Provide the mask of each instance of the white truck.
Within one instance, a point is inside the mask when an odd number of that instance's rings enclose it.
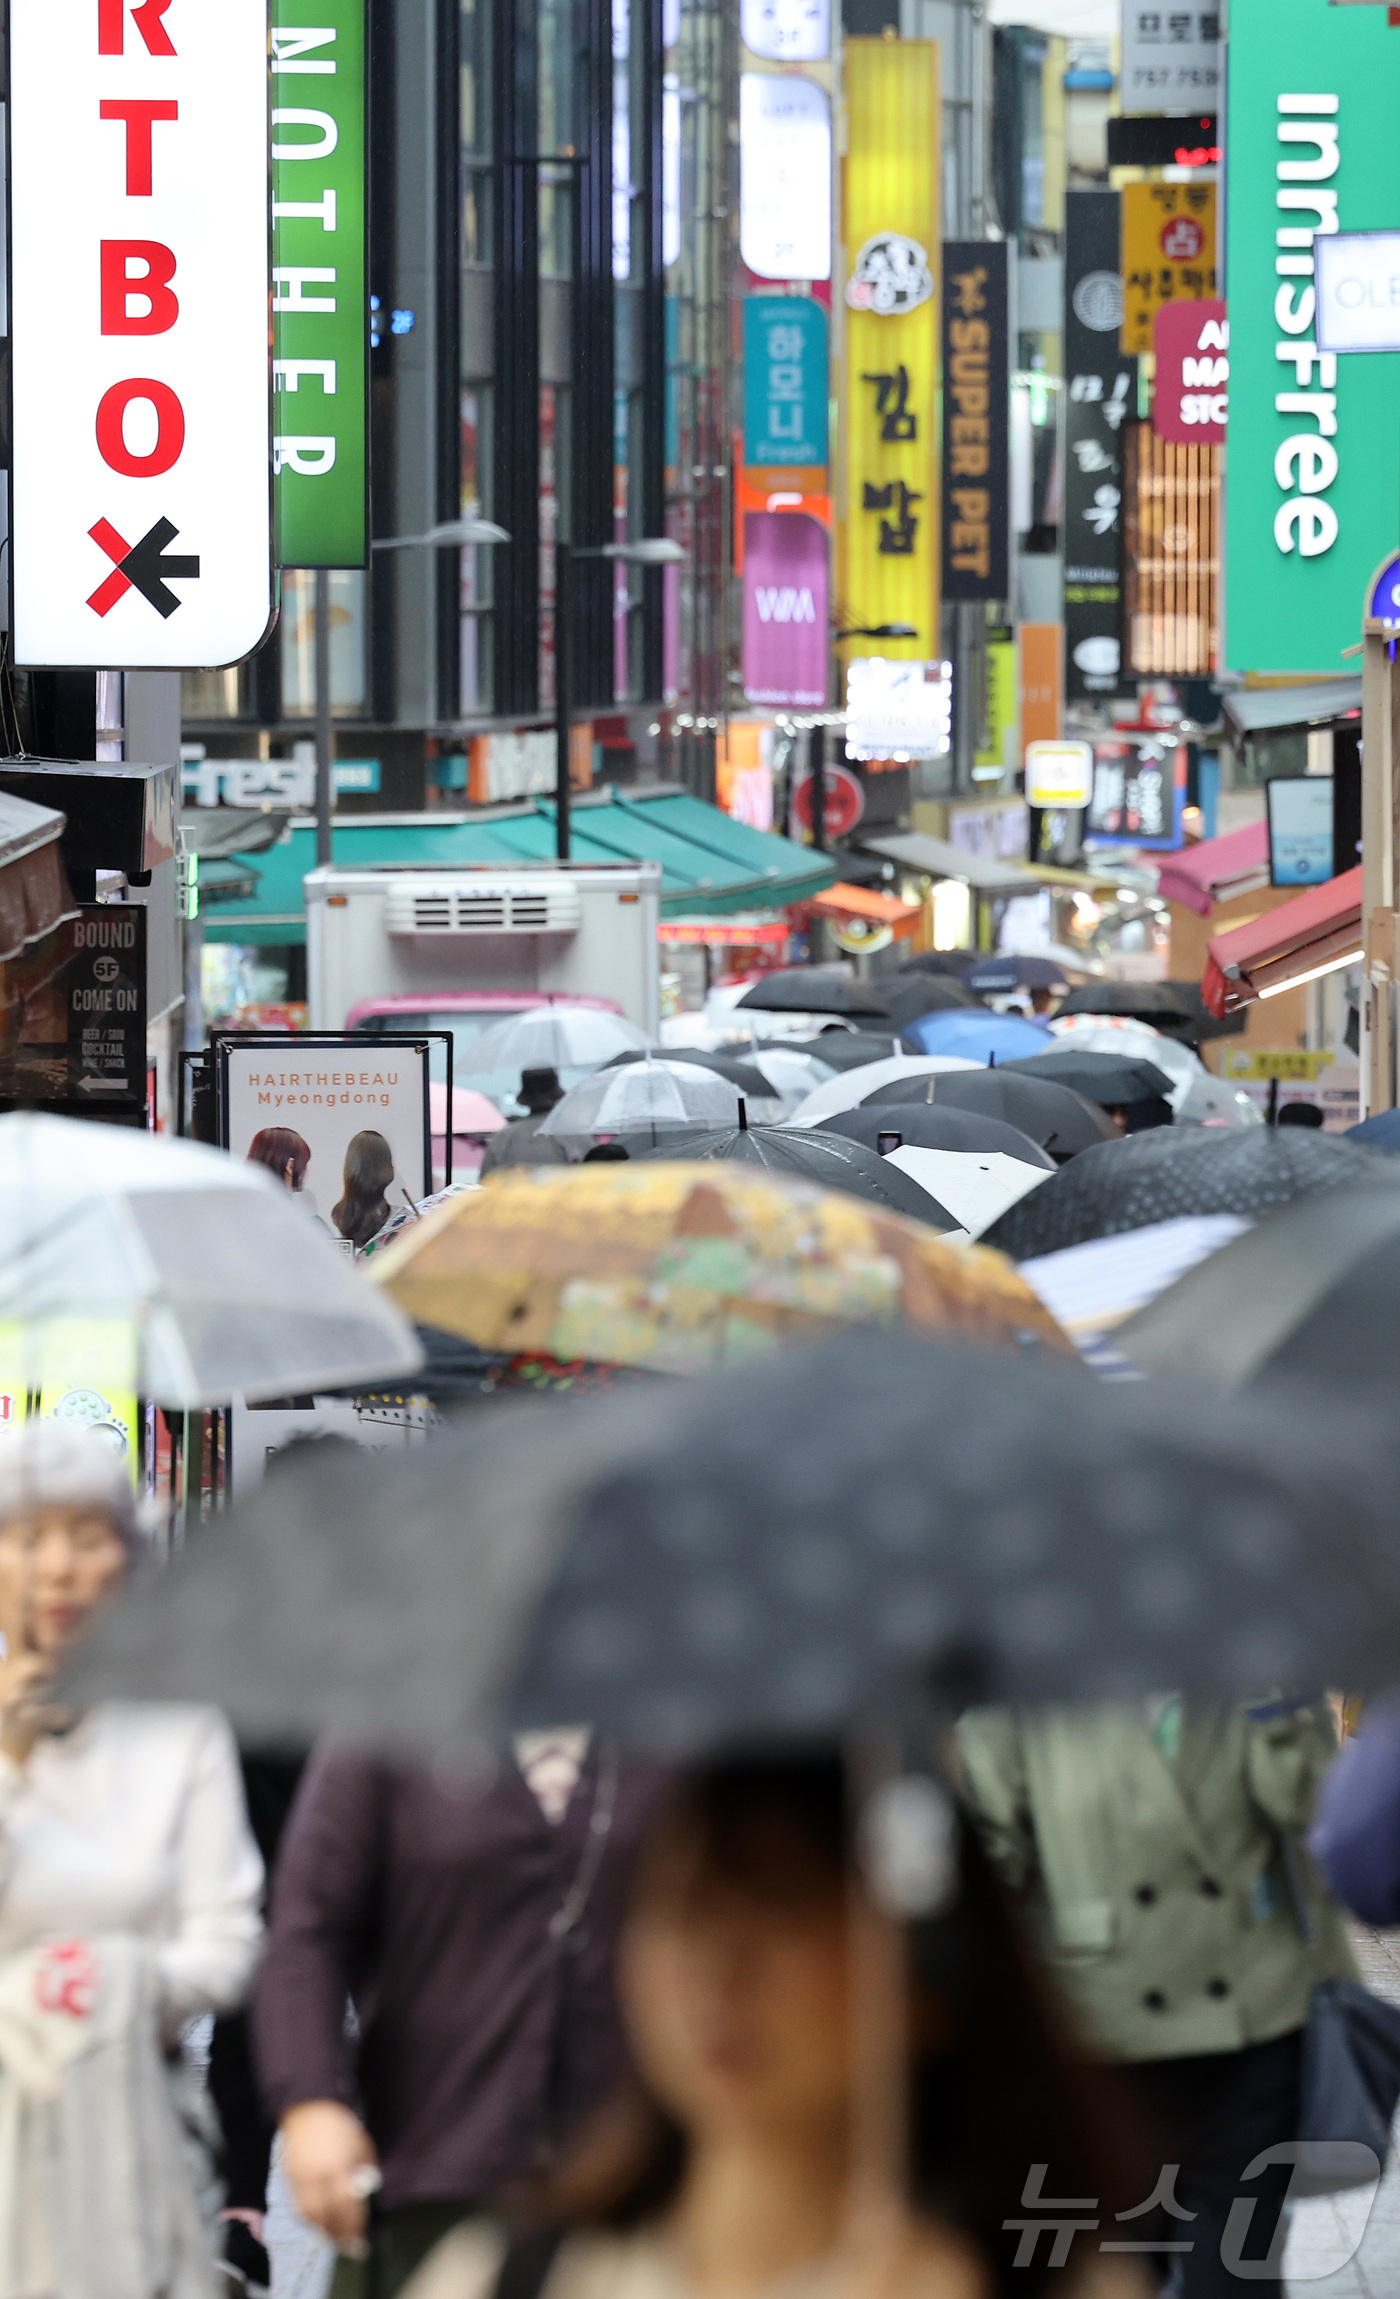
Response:
[[[356,1027],[367,1005],[434,1008],[439,999],[484,992],[483,1005],[510,993],[586,998],[613,1005],[652,1037],[659,1033],[659,955],[657,938],[662,872],[659,863],[530,863],[452,867],[406,864],[316,868],[305,877],[309,1021],[312,1031]]]

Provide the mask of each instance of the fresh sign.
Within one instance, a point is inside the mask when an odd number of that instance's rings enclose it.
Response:
[[[263,640],[272,613],[267,230],[268,110],[267,0],[10,0],[9,17],[12,334],[12,623],[17,661],[29,665],[176,668],[231,664]]]
[[[365,0],[292,0],[274,0],[272,29],[274,425],[278,562],[288,566],[361,567],[367,556],[368,287],[366,265],[365,128]],[[321,18],[315,26],[296,21],[310,12]]]

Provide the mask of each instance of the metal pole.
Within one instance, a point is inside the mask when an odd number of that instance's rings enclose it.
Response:
[[[826,790],[825,765],[825,728],[814,725],[809,735],[810,788],[813,846],[818,851],[825,851],[826,840],[824,819]]]
[[[555,596],[554,601],[556,748],[556,857],[562,862],[570,861],[570,729],[569,640],[571,613],[571,546],[560,538],[555,545]]]
[[[316,866],[328,866],[332,859],[332,764],[329,582],[328,569],[315,569],[314,615],[315,626]]]

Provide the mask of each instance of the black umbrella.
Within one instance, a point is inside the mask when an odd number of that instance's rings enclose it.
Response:
[[[1040,953],[1003,953],[992,955],[980,955],[962,976],[966,987],[981,996],[1008,994],[1019,988],[1051,990],[1058,995],[1068,992],[1069,984],[1063,969],[1058,962]]]
[[[766,1166],[875,1203],[941,1231],[962,1226],[930,1193],[874,1150],[816,1129],[762,1125],[723,1132],[673,1133],[657,1148],[639,1145],[631,1153],[640,1159],[665,1161],[725,1159]]]
[[[487,1407],[477,1420],[405,1453],[299,1464],[201,1537],[159,1579],[124,1590],[68,1673],[69,1696],[214,1701],[250,1742],[294,1742],[314,1735],[466,1751],[483,1731],[582,1716],[636,1744],[683,1756],[725,1745],[803,1743],[844,1730],[906,1682],[958,1665],[964,1696],[1005,1701],[1136,1698],[1164,1685],[1211,1697],[1282,1686],[1386,1682],[1400,1652],[1400,1547],[1394,1539],[1393,1462],[1359,1412],[1170,1382],[1101,1384],[1068,1365],[955,1351],[873,1331],[703,1379],[583,1402]]]
[[[1069,1039],[1060,1047],[998,1065],[999,1072],[1010,1072],[1063,1085],[1100,1108],[1118,1108],[1149,1100],[1169,1099],[1174,1089],[1172,1079],[1154,1063],[1146,1058],[1082,1050]]]
[[[886,1018],[888,1010],[884,1000],[870,985],[816,968],[795,968],[772,972],[753,984],[736,1003],[735,1013],[755,1011],[818,1013]]]
[[[1400,1387],[1400,1185],[1383,1177],[1364,1186],[1335,1190],[1285,1205],[1186,1274],[1115,1332],[1113,1344],[1146,1372],[1190,1366],[1202,1376],[1232,1388],[1269,1374],[1320,1381],[1353,1396],[1371,1392],[1391,1410]]]
[[[1169,982],[1094,981],[1070,992],[1058,1009],[1061,1016],[1084,1014],[1129,1017],[1143,1021],[1180,1042],[1193,1043],[1199,1036],[1198,1018],[1190,1002]]]
[[[1053,1160],[1031,1139],[1012,1125],[991,1117],[920,1101],[885,1104],[872,1097],[864,1105],[823,1118],[812,1131],[835,1134],[877,1150],[881,1135],[898,1135],[900,1146],[945,1150],[974,1155],[1003,1153],[1042,1170],[1053,1170]]]
[[[884,979],[881,989],[891,1021],[900,1030],[926,1013],[977,1007],[978,1001],[960,983],[949,977],[924,976],[890,977]]]
[[[706,1068],[730,1082],[745,1096],[756,1099],[780,1099],[776,1089],[753,1063],[731,1053],[720,1051],[714,1052],[685,1048],[666,1048],[664,1059]],[[627,1050],[613,1057],[603,1068],[628,1066],[650,1058],[646,1050]]]
[[[1377,1176],[1380,1154],[1316,1132],[1261,1127],[1246,1130],[1162,1128],[1088,1149],[995,1222],[982,1239],[1018,1261],[1179,1216],[1229,1212],[1255,1217],[1274,1206]]]
[[[1112,1126],[1099,1109],[1066,1086],[1042,1079],[1011,1074],[1008,1068],[946,1072],[893,1080],[868,1096],[862,1107],[917,1101],[971,1112],[999,1120],[1026,1135],[1058,1163],[1115,1136]]]
[[[981,962],[986,954],[967,950],[931,951],[919,953],[903,961],[896,971],[899,976],[919,975],[944,976],[960,979],[974,966]]]
[[[896,1037],[864,1031],[850,1032],[834,1027],[808,1038],[770,1041],[774,1048],[812,1052],[836,1071],[844,1072],[899,1054],[902,1050]]]

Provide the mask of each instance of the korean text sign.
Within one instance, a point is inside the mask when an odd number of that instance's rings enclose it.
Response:
[[[9,10],[12,315],[12,580],[15,659],[26,664],[169,668],[225,665],[247,656],[263,639],[271,613],[267,0],[13,0]]]
[[[787,466],[824,467],[828,459],[828,365],[826,312],[818,302],[807,296],[750,296],[744,302],[745,464],[756,467]]]
[[[844,288],[845,487],[839,596],[853,624],[909,623],[916,636],[887,643],[893,653],[925,658],[938,643],[940,594],[939,329],[936,270],[939,260],[940,99],[937,43],[855,38],[846,43],[847,150],[844,166],[844,216],[849,271]]]
[[[1077,700],[1116,694],[1121,686],[1123,427],[1136,416],[1137,364],[1119,349],[1123,287],[1119,270],[1119,194],[1078,190],[1068,195],[1066,206],[1066,288],[1065,647],[1068,696]]]
[[[1120,87],[1124,114],[1156,114],[1212,108],[1218,95],[1221,13],[1219,5],[1202,5],[1200,0],[1123,0]]]
[[[1400,226],[1400,179],[1392,162],[1393,124],[1400,97],[1400,39],[1381,7],[1327,8],[1311,0],[1233,0],[1230,26],[1227,251],[1231,328],[1223,660],[1232,670],[1339,675],[1359,629],[1363,592],[1374,570],[1395,549],[1400,485],[1400,365],[1395,354],[1350,358],[1319,352],[1315,324],[1314,242],[1319,237]]]
[[[1134,355],[1152,352],[1154,312],[1169,302],[1214,297],[1216,285],[1216,188],[1214,182],[1132,183],[1122,191],[1122,262],[1124,307],[1120,347]]]
[[[944,597],[960,600],[1005,600],[1009,591],[1009,370],[1007,242],[946,242],[943,252],[943,362],[946,403],[943,442],[944,537],[942,583]]]
[[[309,10],[304,0],[273,0],[272,62],[274,289],[274,448],[278,562],[290,566],[360,567],[367,557],[368,285],[366,267],[365,77],[365,0],[325,0]],[[314,29],[299,21],[310,13],[319,19]]]

